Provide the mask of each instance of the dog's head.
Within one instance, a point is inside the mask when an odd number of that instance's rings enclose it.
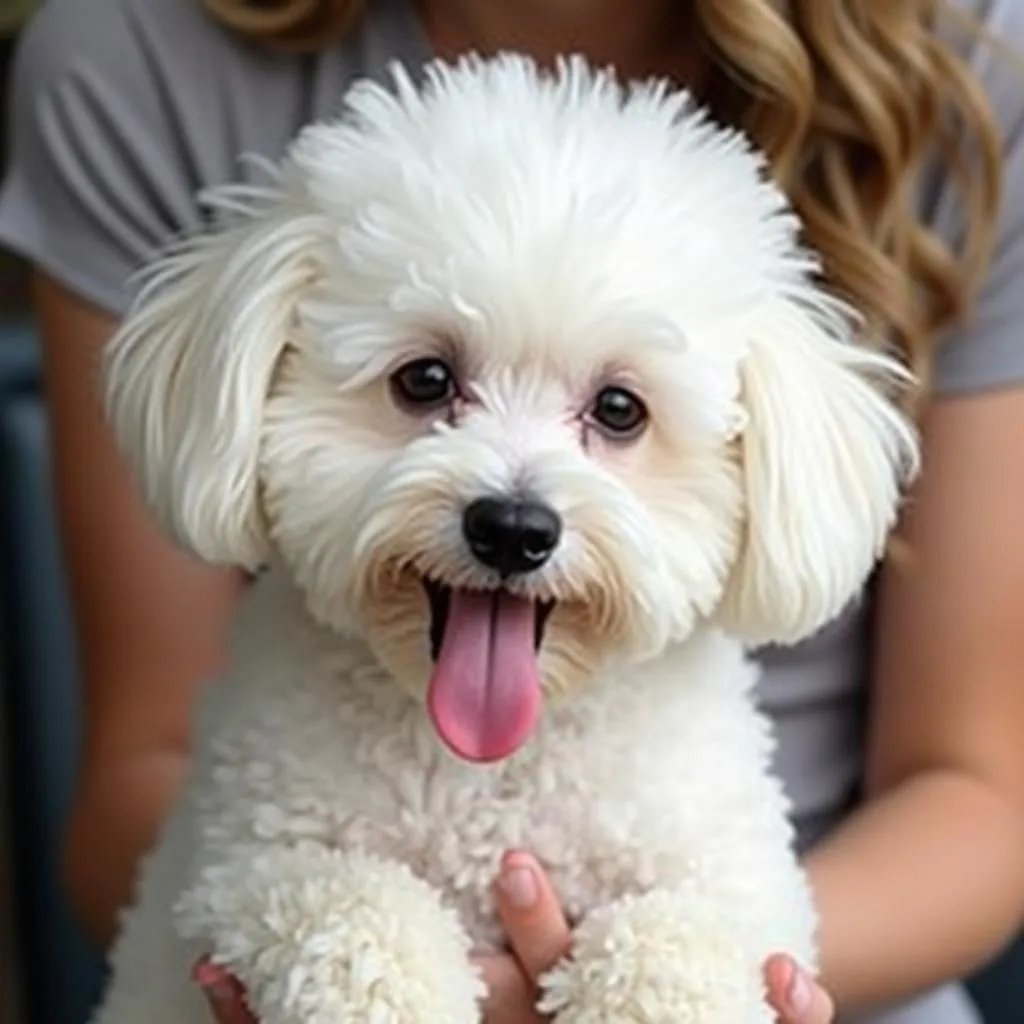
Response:
[[[364,82],[350,91],[344,120],[307,129],[294,144],[272,188],[224,191],[220,205],[238,217],[163,258],[108,353],[108,403],[115,428],[149,501],[171,532],[205,560],[254,567],[272,556],[291,572],[320,621],[364,637],[398,680],[424,693],[444,740],[466,758],[492,759],[512,752],[531,730],[541,693],[572,688],[608,659],[651,657],[706,623],[751,643],[796,641],[838,613],[868,575],[896,516],[901,477],[915,462],[913,430],[884,393],[901,372],[890,359],[853,343],[857,324],[817,286],[817,264],[800,245],[798,223],[744,138],[713,126],[684,94],[654,85],[626,91],[574,60],[547,77],[524,59],[433,66],[422,89],[398,73],[393,90]]]

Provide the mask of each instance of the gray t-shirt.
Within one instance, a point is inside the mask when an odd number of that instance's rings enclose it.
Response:
[[[430,47],[410,0],[370,0],[369,14],[344,43],[315,56],[274,56],[220,29],[202,12],[199,0],[47,0],[21,45],[13,81],[12,164],[0,198],[0,242],[22,253],[83,298],[116,315],[127,308],[130,275],[167,240],[202,224],[196,194],[200,189],[245,175],[237,157],[246,151],[277,159],[301,125],[337,112],[346,86],[357,75],[380,76],[386,63],[396,58],[414,66],[430,56]],[[765,674],[760,693],[779,734],[778,768],[791,794],[802,844],[807,845],[826,832],[855,802],[863,761],[862,729],[871,608],[868,599],[813,639],[793,649],[763,651]],[[999,112],[1007,138],[1009,196],[997,258],[979,310],[967,330],[944,345],[938,360],[938,389],[943,395],[1024,383],[1024,89],[1012,66],[979,45],[971,56]],[[870,1017],[871,1024],[967,1024],[976,1019],[960,989],[949,986],[909,1005]],[[1024,44],[1024,4],[1017,0],[970,0],[990,30],[1017,45]],[[927,181],[920,195],[938,229],[953,232],[957,207],[943,180]]]

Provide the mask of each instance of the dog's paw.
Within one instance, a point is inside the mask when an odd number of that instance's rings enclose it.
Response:
[[[402,865],[315,846],[298,849],[263,851],[243,864],[221,865],[204,873],[200,881],[178,905],[178,921],[184,937],[200,940],[245,986],[254,1015],[263,1024],[476,1024],[485,986],[470,961],[470,940],[453,911],[444,907],[435,891]]]
[[[625,1020],[637,1024],[772,1024],[774,1016],[765,1003],[761,966],[732,928],[722,920],[721,908],[694,893],[657,891],[638,897],[628,897],[588,916],[575,932],[572,957],[543,977],[540,1011],[555,1015],[556,1024],[619,1024]]]

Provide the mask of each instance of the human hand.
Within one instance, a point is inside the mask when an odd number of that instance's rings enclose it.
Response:
[[[534,1009],[539,978],[558,963],[571,949],[571,931],[550,881],[532,856],[516,851],[503,859],[501,872],[494,889],[497,908],[509,943],[510,953],[481,956],[477,959],[489,991],[485,1012],[485,1024],[543,1024],[544,1020]],[[770,956],[764,968],[769,1001],[778,1013],[778,1024],[833,1024],[834,1005],[825,990],[787,955]],[[222,969],[206,960],[196,966],[195,979],[205,993],[218,1024],[256,1024],[245,1005],[243,988]]]
[[[495,891],[497,907],[510,947],[510,954],[486,956],[479,959],[489,991],[485,1015],[486,1024],[543,1024],[544,1019],[535,1010],[538,980],[570,951],[571,931],[552,886],[537,862],[528,854],[516,852],[505,856]],[[833,1024],[835,1006],[825,990],[789,956],[777,955],[769,958],[765,965],[765,979],[769,1002],[778,1014],[778,1024]]]
[[[570,930],[550,882],[533,857],[522,853],[511,853],[504,858],[501,872],[494,889],[498,911],[513,953],[478,956],[477,961],[488,987],[488,997],[484,1013],[485,1024],[532,1024],[544,1021],[533,1008],[537,997],[536,989],[538,978],[568,953],[571,939]],[[228,972],[205,958],[196,965],[193,976],[206,998],[217,1024],[256,1024],[247,1007],[243,988]]]
[[[476,958],[489,991],[484,1013],[485,1024],[541,1024],[545,1019],[535,1011],[539,978],[569,953],[571,946],[571,930],[549,879],[532,855],[513,851],[504,857],[494,891],[496,906],[509,946],[509,953],[488,955]]]

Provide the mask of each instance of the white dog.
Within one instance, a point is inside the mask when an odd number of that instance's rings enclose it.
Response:
[[[148,500],[172,534],[204,560],[261,570],[239,613],[229,673],[204,698],[192,777],[145,868],[112,958],[113,978],[95,1024],[194,1024],[209,1017],[189,978],[193,960],[208,953],[239,977],[262,1024],[473,1024],[482,990],[469,954],[501,943],[489,889],[503,850],[526,846],[542,858],[576,927],[573,957],[545,978],[540,1003],[561,1024],[766,1024],[761,961],[776,950],[815,964],[815,912],[794,852],[783,793],[769,772],[771,736],[750,695],[756,674],[743,645],[797,641],[831,619],[858,591],[888,537],[916,451],[914,431],[890,398],[905,376],[895,361],[854,343],[857,323],[823,290],[794,214],[743,136],[716,128],[685,94],[657,84],[628,89],[572,60],[547,75],[523,58],[432,65],[421,88],[399,71],[393,88],[362,82],[350,90],[344,119],[304,130],[268,188],[235,186],[216,197],[226,221],[163,258],[108,352],[110,417]]]

